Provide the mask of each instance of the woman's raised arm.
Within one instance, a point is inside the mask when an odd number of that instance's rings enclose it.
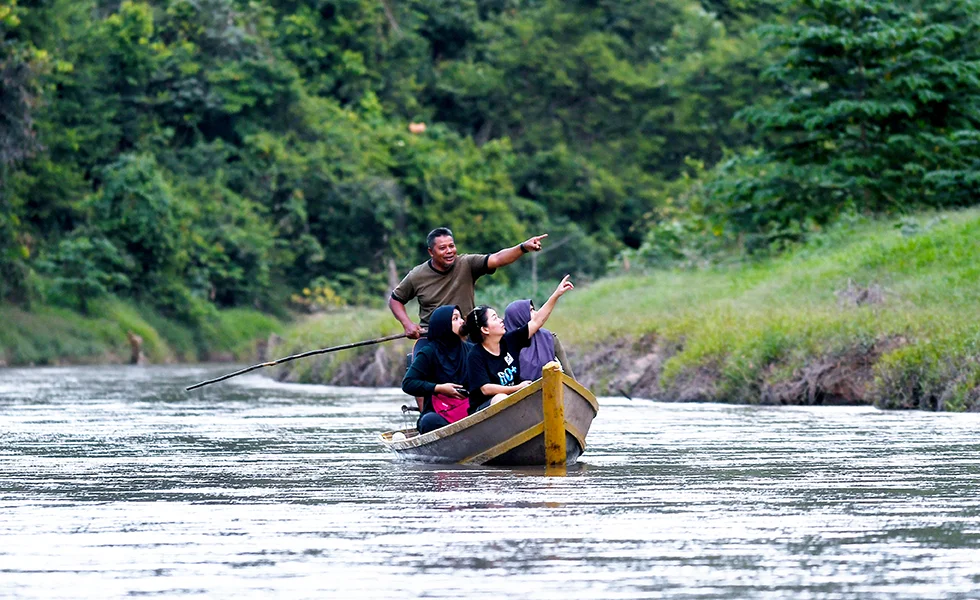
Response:
[[[575,287],[570,281],[570,275],[566,275],[562,280],[544,305],[537,311],[528,324],[528,337],[533,336],[544,324],[548,319],[557,302],[558,299],[568,291]]]

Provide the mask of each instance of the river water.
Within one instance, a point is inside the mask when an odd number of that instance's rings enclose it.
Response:
[[[868,408],[768,408],[603,398],[581,462],[564,477],[546,477],[541,470],[421,466],[397,461],[376,441],[379,432],[412,424],[398,409],[408,398],[397,391],[282,384],[250,375],[185,394],[183,387],[230,370],[214,365],[197,367],[0,369],[0,598],[121,598],[126,597],[281,598],[980,598],[980,415],[881,412]]]

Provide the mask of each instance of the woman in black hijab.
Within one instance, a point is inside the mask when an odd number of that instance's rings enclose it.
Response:
[[[440,306],[430,316],[427,337],[429,343],[418,349],[402,383],[402,388],[407,394],[424,398],[422,413],[418,421],[417,428],[420,434],[425,434],[467,416],[469,404],[465,387],[466,379],[467,347],[458,334],[464,321],[457,306]]]

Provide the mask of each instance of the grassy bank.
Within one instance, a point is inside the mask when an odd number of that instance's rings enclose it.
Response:
[[[193,329],[168,319],[149,309],[114,299],[95,302],[88,317],[69,310],[52,307],[36,307],[28,312],[12,306],[0,306],[0,361],[8,366],[127,362],[131,355],[129,331],[143,339],[143,354],[150,363],[187,362],[206,360],[246,360],[254,357],[256,340],[268,338],[270,333],[282,331],[284,325],[276,319],[252,310],[237,309],[218,312],[215,318],[198,329]]]
[[[803,381],[812,388],[835,373],[852,396],[832,400],[876,403],[884,407],[962,410],[974,408],[980,401],[980,345],[980,260],[980,212],[970,211],[898,221],[843,225],[818,237],[808,246],[774,261],[736,268],[684,273],[660,273],[645,277],[604,280],[576,297],[553,323],[575,344],[588,344],[607,336],[645,337],[664,354],[660,385],[668,397],[682,394],[688,381],[702,379],[705,399],[754,403],[782,387]],[[808,402],[834,395],[831,389],[807,389]]]
[[[845,223],[814,238],[809,244],[779,258],[751,264],[694,271],[623,275],[584,286],[565,297],[549,324],[571,350],[580,376],[601,393],[626,393],[680,400],[703,400],[748,403],[874,403],[882,407],[945,410],[977,410],[980,403],[980,212],[973,210],[889,221]],[[399,328],[385,311],[362,311],[312,319],[287,331],[291,351],[394,333]],[[301,380],[340,381],[344,362],[365,362],[367,354],[347,354],[301,365],[291,378]],[[374,349],[369,359],[381,364],[385,358]],[[389,352],[393,365],[404,347]]]

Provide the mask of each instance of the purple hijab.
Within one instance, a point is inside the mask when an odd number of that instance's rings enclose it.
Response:
[[[542,367],[555,359],[554,337],[550,331],[542,328],[531,337],[529,346],[521,350],[519,360],[519,372],[522,379],[529,380],[534,380],[542,377]],[[528,324],[531,318],[531,300],[517,300],[508,305],[505,311],[504,324],[507,331],[514,331]]]

